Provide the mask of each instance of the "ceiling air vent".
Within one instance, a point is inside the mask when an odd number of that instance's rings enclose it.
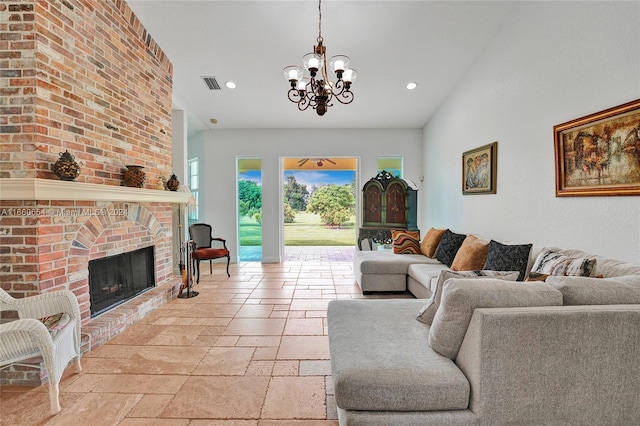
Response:
[[[204,76],[200,78],[202,78],[204,82],[210,90],[221,90],[221,88],[219,84],[214,76]]]

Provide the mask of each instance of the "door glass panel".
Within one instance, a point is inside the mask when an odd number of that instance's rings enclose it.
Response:
[[[262,193],[261,158],[238,158],[237,165],[238,174],[237,178],[238,186],[238,209],[239,261],[256,261],[258,262],[262,260]]]

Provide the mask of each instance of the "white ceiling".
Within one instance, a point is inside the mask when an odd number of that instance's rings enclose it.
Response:
[[[310,109],[301,113],[287,98],[288,84],[281,70],[288,65],[302,65],[302,56],[312,50],[318,35],[318,4],[316,0],[292,1],[192,1],[126,0],[135,14],[174,64],[173,107],[185,110],[189,116],[189,133],[201,129],[256,128],[421,128],[518,6],[517,2],[487,1],[351,1],[325,0],[322,4],[322,33],[328,56],[347,54],[359,75],[352,87],[356,99],[349,105],[335,103],[322,118]],[[200,76],[215,76],[222,87],[219,91],[209,91]],[[418,89],[409,92],[405,87],[411,80],[418,83]],[[229,80],[237,82],[236,90],[227,89],[223,84]],[[218,119],[218,124],[210,124],[210,118]]]

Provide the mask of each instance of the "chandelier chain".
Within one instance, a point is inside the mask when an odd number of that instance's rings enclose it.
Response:
[[[319,4],[318,9],[319,13],[319,17],[318,32],[319,30],[318,40],[323,40],[321,32],[321,23],[322,17],[321,4],[321,0],[319,0]]]

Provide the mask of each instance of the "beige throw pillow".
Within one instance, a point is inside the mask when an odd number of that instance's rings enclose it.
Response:
[[[442,355],[454,360],[458,353],[474,311],[477,308],[519,307],[562,306],[562,293],[545,283],[539,282],[513,282],[486,278],[481,280],[450,280],[444,285],[441,303],[429,332],[428,343],[432,349]]]
[[[421,253],[430,258],[434,258],[435,256],[436,250],[443,236],[447,229],[442,229],[430,228],[424,237],[420,245]]]
[[[483,269],[486,261],[489,248],[489,243],[480,240],[476,237],[472,235],[468,235],[463,242],[456,254],[450,269],[457,271],[470,271]]]
[[[443,270],[439,274],[436,287],[431,297],[419,312],[416,319],[426,324],[431,325],[435,316],[441,301],[442,290],[446,281],[451,278],[485,278],[489,277],[504,280],[515,281],[519,275],[519,271],[491,271],[481,270],[456,272],[447,270]]]

